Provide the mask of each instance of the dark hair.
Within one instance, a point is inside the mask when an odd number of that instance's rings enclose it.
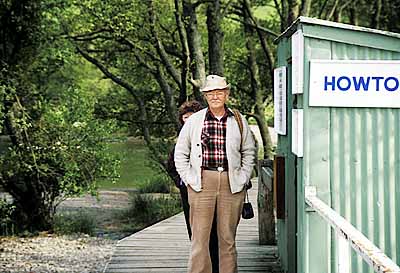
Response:
[[[197,100],[193,100],[191,101],[187,101],[185,102],[179,107],[178,112],[178,117],[181,124],[183,124],[183,121],[182,116],[187,113],[191,112],[194,113],[202,109],[203,108],[199,101],[195,101]]]

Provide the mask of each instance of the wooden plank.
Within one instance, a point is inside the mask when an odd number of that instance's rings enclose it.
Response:
[[[146,273],[150,272],[177,273],[186,273],[189,255],[190,245],[185,225],[183,213],[174,216],[127,237],[118,242],[114,253],[105,269],[104,273]],[[237,244],[239,272],[266,273],[281,273],[282,271],[277,256],[277,246],[259,245],[257,198],[257,183],[253,183],[253,188],[249,192],[249,197],[255,210],[255,218],[248,220],[241,219],[238,229],[237,236]]]

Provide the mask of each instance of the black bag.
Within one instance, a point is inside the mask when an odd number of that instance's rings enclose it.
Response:
[[[242,214],[242,218],[245,219],[252,219],[254,217],[254,213],[252,205],[249,200],[247,190],[246,191],[245,200],[243,205]],[[246,202],[246,198],[247,196],[247,200]]]

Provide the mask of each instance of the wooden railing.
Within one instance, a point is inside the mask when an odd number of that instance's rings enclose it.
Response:
[[[306,204],[310,207],[312,211],[316,211],[336,232],[339,238],[338,247],[339,247],[337,260],[338,262],[338,272],[343,273],[350,273],[349,257],[350,256],[348,244],[371,266],[372,266],[375,272],[384,273],[400,273],[400,267],[388,257],[359,231],[329,206],[317,197],[316,188],[312,186],[307,186],[305,189],[305,194]]]
[[[259,241],[260,245],[276,245],[275,226],[275,222],[273,200],[273,173],[272,160],[260,160],[258,164],[258,196],[257,200],[258,206],[258,213],[259,235]]]

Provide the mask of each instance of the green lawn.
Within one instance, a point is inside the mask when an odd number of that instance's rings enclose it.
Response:
[[[121,159],[121,176],[119,180],[114,184],[109,181],[99,181],[99,189],[133,188],[137,188],[144,184],[148,180],[152,177],[156,176],[157,172],[152,170],[148,165],[148,159],[146,158],[147,152],[147,148],[144,144],[143,141],[129,138],[126,142],[114,143],[110,144],[113,152],[119,154]]]
[[[98,181],[99,189],[115,189],[138,188],[151,178],[156,177],[157,172],[152,170],[148,165],[147,152],[147,148],[142,140],[128,138],[127,141],[111,143],[112,152],[119,154],[121,159],[121,178],[114,184],[107,180]],[[0,152],[5,151],[7,148],[9,141],[8,137],[0,136]]]

